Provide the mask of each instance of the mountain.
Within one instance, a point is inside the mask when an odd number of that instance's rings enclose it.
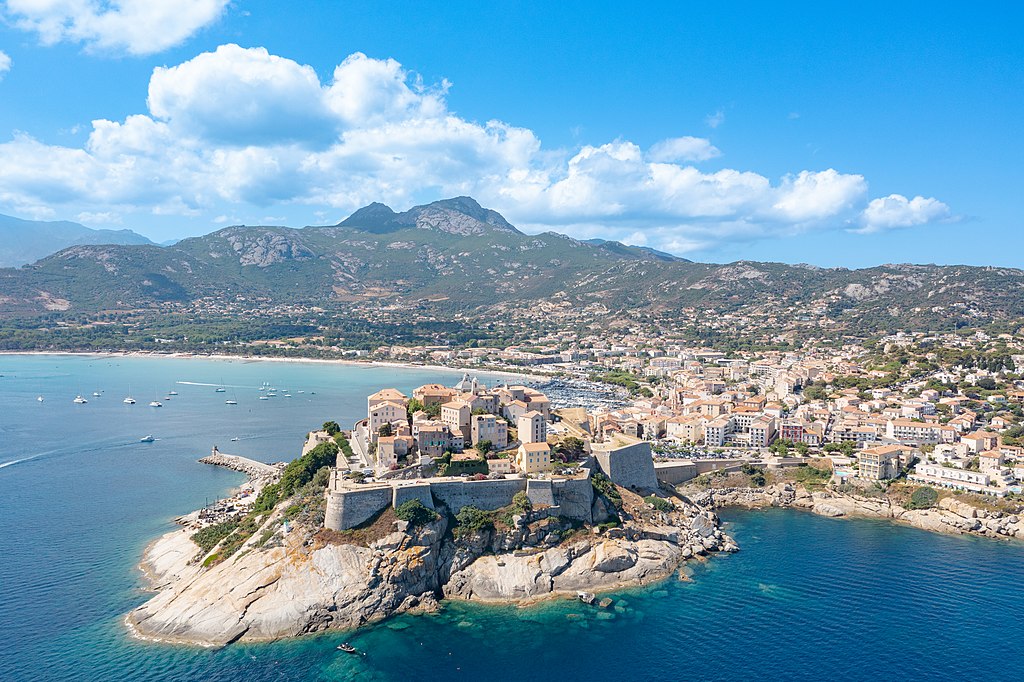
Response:
[[[133,245],[150,244],[150,240],[128,229],[116,230],[92,229],[73,222],[62,221],[50,222],[25,220],[0,214],[0,267],[15,267],[34,262],[41,258],[65,248],[76,245],[101,244]]]
[[[1024,272],[1015,269],[924,265],[890,265],[854,270],[743,261],[727,264],[696,263],[649,249],[598,240],[586,242],[555,233],[524,235],[497,213],[465,196],[415,207],[400,214],[379,202],[360,209],[337,225],[300,228],[234,226],[165,247],[150,245],[73,246],[18,270],[0,270],[0,317],[66,310],[74,312],[160,308],[223,311],[240,302],[272,315],[291,305],[366,312],[381,307],[396,311],[425,306],[478,320],[504,318],[544,301],[579,311],[595,305],[613,315],[618,311],[663,315],[669,320],[706,311],[710,321],[745,320],[767,326],[793,320],[820,320],[832,330],[907,328],[932,329],[1024,318]]]

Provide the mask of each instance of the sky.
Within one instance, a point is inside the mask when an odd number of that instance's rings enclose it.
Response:
[[[321,225],[337,223],[359,207],[378,200],[398,210],[452,196],[470,195],[528,233],[548,231],[648,246],[700,261],[758,260],[849,267],[905,262],[1024,267],[1024,171],[1024,7],[1017,3],[759,3],[465,2],[277,2],[249,0],[0,0],[0,213],[28,219],[77,221],[94,228],[130,228],[158,241],[202,234],[233,224]]]

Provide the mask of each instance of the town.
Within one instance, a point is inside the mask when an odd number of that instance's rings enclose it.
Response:
[[[599,471],[617,485],[651,492],[661,482],[676,486],[706,474],[755,467],[776,469],[826,463],[831,483],[865,488],[896,479],[914,484],[1000,498],[1021,494],[1024,475],[1020,422],[1024,400],[1024,383],[1006,365],[994,366],[991,353],[961,362],[988,367],[942,369],[934,345],[896,334],[882,341],[878,353],[910,358],[881,372],[854,361],[852,352],[763,352],[752,358],[703,349],[642,350],[625,347],[607,349],[601,360],[604,372],[567,388],[564,379],[525,385],[500,384],[489,387],[467,374],[453,387],[436,384],[420,386],[409,396],[389,387],[367,397],[367,415],[351,427],[351,455],[340,455],[328,489],[328,525],[345,529],[366,521],[386,501],[396,505],[413,495],[429,502],[430,484],[443,484],[468,500],[474,483],[491,482],[475,489],[505,491],[484,505],[503,507],[517,490],[536,491],[550,504],[570,482]],[[606,386],[621,383],[619,393],[592,400],[585,408],[572,404],[575,393],[586,385]],[[354,512],[355,504],[341,504],[347,494],[372,492],[379,503]],[[585,369],[578,354],[555,355],[565,368]],[[320,430],[310,435],[306,450],[333,436]],[[922,364],[927,371],[905,379],[903,368]],[[1014,364],[1024,357],[1011,353],[997,362]],[[553,401],[541,389],[550,389],[559,393]]]

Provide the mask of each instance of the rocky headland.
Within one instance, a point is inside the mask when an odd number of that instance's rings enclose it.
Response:
[[[491,602],[527,603],[546,598],[646,584],[672,576],[683,562],[715,552],[737,550],[735,543],[720,530],[717,515],[678,496],[665,495],[657,506],[623,488],[617,511],[618,523],[581,527],[537,509],[468,530],[442,511],[433,521],[417,525],[397,519],[390,508],[368,528],[358,532],[335,532],[283,522],[287,503],[278,506],[229,558],[216,562],[191,539],[191,529],[174,530],[147,547],[142,566],[157,595],[127,615],[126,623],[137,636],[160,641],[219,646],[235,641],[269,640],[336,628],[349,629],[409,610],[433,610],[446,598]],[[610,512],[610,500],[598,495],[596,513]]]
[[[934,532],[975,535],[980,537],[1024,539],[1024,517],[1014,513],[988,510],[952,496],[942,496],[931,509],[910,509],[885,496],[873,496],[841,491],[833,488],[809,489],[798,484],[786,482],[760,488],[714,488],[702,491],[689,491],[692,503],[704,509],[716,509],[728,507],[756,508],[773,507],[800,509],[830,517],[853,517],[886,519]]]

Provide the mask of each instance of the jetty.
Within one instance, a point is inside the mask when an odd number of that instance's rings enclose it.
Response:
[[[261,478],[277,478],[286,464],[282,463],[268,464],[240,456],[219,452],[217,446],[213,446],[211,454],[198,460],[201,463],[224,467],[244,473],[252,479]]]

